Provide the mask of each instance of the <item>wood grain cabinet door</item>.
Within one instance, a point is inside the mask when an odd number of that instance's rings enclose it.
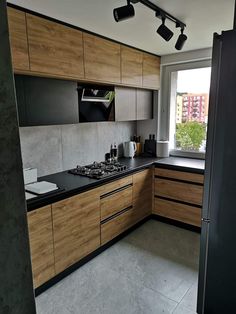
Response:
[[[136,219],[139,220],[151,214],[152,210],[152,169],[147,169],[133,175],[133,207],[137,214],[136,215]]]
[[[52,205],[54,236],[55,264],[56,273],[59,273],[90,253],[100,246],[100,196],[98,188],[93,190],[86,192],[64,200],[58,202]]]
[[[121,83],[130,85],[135,86],[142,86],[142,78],[143,58],[143,53],[139,51],[125,46],[121,46]]]
[[[88,80],[92,80],[115,83],[120,83],[121,78],[120,67],[120,44],[118,44],[108,40],[86,33],[83,33],[84,45],[84,51],[85,73],[85,78]]]
[[[151,55],[146,53],[143,53],[143,87],[154,89],[156,90],[160,88],[160,58],[156,56]]]
[[[82,32],[76,29],[74,29],[52,21],[28,14],[26,14],[29,46],[30,66],[31,71],[43,73],[50,75],[79,79],[84,77],[83,50]]]
[[[10,39],[11,51],[14,71],[15,70],[29,71],[29,65],[28,44],[26,26],[26,17],[24,12],[9,7],[7,8],[8,14],[9,31]]]
[[[36,288],[41,285],[47,281],[55,275],[54,261],[53,244],[52,218],[51,205],[32,211],[28,213],[28,223],[30,244],[32,267],[34,286]]]

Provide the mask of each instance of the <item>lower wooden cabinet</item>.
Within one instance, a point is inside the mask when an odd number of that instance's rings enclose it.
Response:
[[[101,224],[101,245],[105,244],[123,232],[131,227],[135,222],[136,215],[136,211],[132,208],[131,208],[126,211],[112,219],[106,222]]]
[[[56,203],[52,205],[53,220],[54,240],[55,264],[55,269],[57,274],[78,261],[96,249],[100,246],[100,198],[99,189],[96,189],[89,191]]]
[[[203,191],[203,186],[204,176],[201,174],[179,171],[161,168],[155,168],[154,198],[154,202],[153,213],[161,216],[182,222],[192,225],[200,227],[201,225],[201,211]]]
[[[28,213],[28,222],[30,245],[31,255],[32,267],[34,286],[36,288],[44,283],[54,276],[55,276],[54,260],[53,245],[53,241],[52,218],[51,205],[32,211]]]
[[[136,212],[136,216],[137,220],[142,220],[140,219],[144,218],[152,213],[152,169],[147,169],[133,175],[133,203],[134,209]]]
[[[165,200],[159,198],[155,198],[154,201],[154,208],[153,213],[161,216],[175,220],[199,227],[201,226],[201,208],[184,204],[181,204],[173,201]]]

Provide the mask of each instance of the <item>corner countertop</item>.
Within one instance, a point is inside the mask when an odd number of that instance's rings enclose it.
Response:
[[[153,165],[159,167],[191,172],[204,173],[205,164],[204,160],[176,157],[161,158],[151,157],[138,157],[133,159],[127,158],[120,158],[119,161],[127,166],[127,170],[121,173],[99,180],[70,174],[66,171],[61,172],[45,176],[38,178],[38,181],[48,181],[56,184],[60,189],[56,192],[48,194],[41,196],[37,196],[33,198],[27,200],[27,210],[30,211],[53,203],[67,198],[80,193],[91,189],[125,176],[137,171],[147,168]]]

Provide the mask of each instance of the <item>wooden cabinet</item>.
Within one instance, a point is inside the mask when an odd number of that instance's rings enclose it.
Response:
[[[120,65],[120,44],[118,44],[108,40],[86,33],[83,33],[84,47],[84,55],[85,73],[85,77],[87,80],[120,83],[121,78]]]
[[[135,211],[137,212],[136,215],[137,220],[140,220],[148,216],[152,213],[152,188],[153,184],[152,177],[152,169],[146,169],[144,170],[139,172],[133,175],[133,206]]]
[[[154,203],[155,201],[154,208],[154,213],[164,217],[180,221],[189,224],[200,227],[201,225],[201,212],[200,208],[193,206],[188,205],[174,202],[174,201],[159,199],[161,198],[155,198]]]
[[[36,288],[41,285],[47,281],[55,275],[54,261],[53,244],[52,216],[51,209],[51,205],[45,207],[34,210],[28,213],[28,222],[30,245],[31,255],[33,276],[34,286]]]
[[[130,85],[135,86],[142,86],[142,80],[143,60],[143,56],[142,52],[139,51],[122,45],[121,48],[121,83]]]
[[[136,219],[136,213],[134,209],[130,208],[126,210],[126,211],[112,219],[107,221],[106,222],[101,224],[101,245],[105,244],[123,232],[131,227]]]
[[[70,78],[80,79],[84,78],[83,49],[82,32],[76,29],[71,28],[61,24],[50,21],[46,19],[29,14],[26,14],[29,46],[30,64],[30,71],[38,72],[60,77],[60,76]]]
[[[156,90],[160,88],[160,58],[151,54],[143,53],[143,87],[154,89],[156,89]]]
[[[132,185],[128,185],[109,193],[101,198],[101,221],[102,221],[131,206],[132,206],[132,196],[133,190]]]
[[[153,213],[165,217],[183,222],[189,224],[196,226],[201,226],[201,212],[203,189],[203,181],[204,177],[202,174],[179,171],[161,168],[155,168],[155,177],[154,204]]]
[[[7,10],[8,12],[8,16],[9,30],[11,50],[12,57],[13,67],[15,71],[20,70],[24,71],[28,71],[29,69],[29,63],[28,46],[27,35],[26,24],[26,20],[25,13],[23,12],[10,7],[9,6]]]
[[[115,98],[115,120],[118,121],[129,121],[136,120],[137,113],[136,108],[136,89],[132,88],[122,87],[116,87],[115,90],[116,95]]]
[[[59,273],[71,265],[75,263],[96,249],[100,246],[100,192],[98,188],[93,190],[89,191],[67,199],[56,203],[52,205],[53,221],[54,239],[55,265],[56,273]]]
[[[152,119],[153,117],[153,92],[150,90],[141,89],[137,89],[137,101],[136,105],[137,107],[136,111],[137,117],[136,115],[136,120],[143,120]]]
[[[187,183],[174,181],[162,178],[156,178],[155,181],[155,195],[172,199],[188,203],[197,205],[201,205],[202,203],[202,196],[203,190],[202,186],[194,184]]]

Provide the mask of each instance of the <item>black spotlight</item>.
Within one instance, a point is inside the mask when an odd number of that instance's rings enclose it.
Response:
[[[161,37],[167,41],[168,41],[172,38],[173,34],[173,33],[165,24],[165,18],[162,18],[162,23],[157,30],[157,32]]]
[[[183,33],[184,29],[181,29],[181,33],[178,38],[176,43],[175,47],[177,50],[181,50],[182,49],[184,45],[186,40],[187,40],[187,36],[184,34]]]
[[[122,21],[130,18],[135,16],[135,12],[134,8],[132,4],[130,4],[130,1],[127,1],[127,5],[126,6],[118,7],[120,8],[115,8],[113,11],[114,18],[116,22]]]

